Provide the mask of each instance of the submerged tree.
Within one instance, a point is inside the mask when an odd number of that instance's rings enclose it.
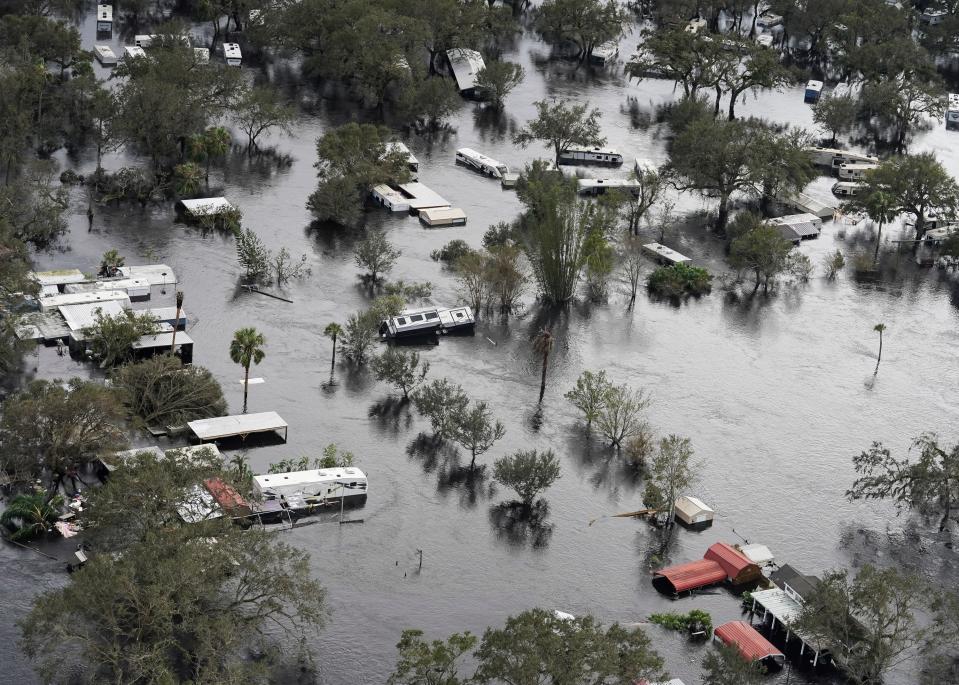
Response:
[[[583,372],[577,380],[574,387],[563,396],[584,414],[588,430],[591,426],[593,421],[598,419],[610,396],[614,386],[608,379],[605,371],[593,372],[588,370]]]
[[[331,365],[330,369],[332,377],[335,367],[337,338],[343,334],[343,329],[337,322],[331,322],[325,327],[323,332],[324,336],[330,338],[332,343],[331,358]]]
[[[83,332],[93,357],[100,360],[100,368],[108,368],[128,361],[133,355],[133,345],[144,336],[151,335],[158,331],[158,323],[151,313],[138,314],[130,310],[124,310],[122,314],[115,316],[106,314],[98,307],[95,311],[94,324],[84,328]]]
[[[552,351],[554,343],[554,338],[550,330],[543,328],[534,339],[532,345],[534,353],[538,355],[542,358],[542,364],[541,385],[539,395],[539,402],[542,403],[546,385],[546,379],[549,355]]]
[[[741,271],[752,271],[755,277],[754,292],[763,283],[764,292],[768,292],[770,283],[781,273],[785,271],[788,265],[788,256],[793,248],[792,244],[783,238],[779,230],[762,222],[758,217],[753,217],[752,221],[740,222],[737,216],[737,223],[742,224],[744,230],[731,241],[728,260],[731,265]]]
[[[669,435],[660,441],[659,451],[651,463],[643,496],[643,505],[660,513],[665,512],[667,525],[672,525],[675,503],[679,493],[693,483],[696,477],[692,460],[693,454],[690,439],[674,435]]]
[[[61,514],[62,499],[56,497],[51,500],[42,492],[24,493],[13,496],[8,502],[0,517],[0,523],[13,531],[10,535],[10,539],[14,541],[23,541],[42,536],[46,533],[52,531]]]
[[[939,530],[944,531],[953,517],[955,503],[959,501],[959,444],[948,450],[938,445],[938,437],[933,433],[927,433],[915,438],[912,447],[919,452],[916,461],[912,461],[907,457],[897,460],[881,442],[874,442],[870,449],[853,458],[858,477],[846,494],[850,500],[867,499],[889,499],[900,509],[913,509],[925,516],[940,516]]]
[[[366,271],[364,275],[371,285],[376,285],[381,275],[389,272],[403,251],[394,247],[392,243],[387,239],[383,231],[371,231],[364,240],[357,245],[354,254],[355,264]]]
[[[708,650],[702,661],[702,666],[704,671],[702,685],[761,685],[764,681],[765,669],[760,662],[750,662],[741,655],[736,645],[717,644],[715,649]]]
[[[885,324],[879,323],[874,326],[873,330],[879,334],[879,348],[877,356],[877,362],[875,370],[874,375],[878,373],[878,370],[881,359],[883,338],[883,333],[886,329]]]
[[[554,149],[554,161],[558,164],[562,153],[573,147],[590,147],[605,144],[605,139],[600,134],[599,119],[602,113],[597,109],[588,110],[587,105],[567,105],[563,100],[554,99],[534,102],[538,115],[514,136],[514,142],[524,147],[535,141],[541,141]]]
[[[505,97],[516,87],[521,84],[525,76],[524,69],[519,64],[499,60],[491,62],[478,72],[475,86],[487,94],[491,105],[498,110],[503,108]]]
[[[813,108],[813,121],[823,129],[831,134],[830,145],[835,146],[839,135],[847,132],[852,129],[856,122],[858,114],[858,101],[850,95],[822,97]]]
[[[407,400],[411,391],[424,382],[430,367],[429,362],[424,360],[421,364],[419,353],[412,351],[407,352],[394,347],[389,347],[382,355],[373,358],[371,366],[377,380],[385,381],[393,385],[402,392],[403,399]]]
[[[499,440],[505,435],[505,428],[500,421],[493,418],[492,413],[487,402],[483,401],[473,401],[472,403],[456,409],[451,417],[452,428],[450,438],[471,453],[470,469],[474,469],[476,457],[485,453]]]
[[[541,491],[550,487],[560,477],[560,467],[559,462],[552,450],[539,451],[535,450],[522,450],[494,461],[494,479],[504,485],[515,490],[525,508],[529,510],[535,498]]]
[[[458,663],[463,655],[475,646],[477,638],[468,632],[454,634],[445,640],[435,640],[428,642],[423,639],[423,631],[415,629],[405,629],[397,646],[399,656],[395,669],[387,681],[388,685],[466,685],[469,679],[460,677],[458,671]]]
[[[245,327],[235,331],[229,350],[231,360],[244,368],[244,377],[243,384],[244,388],[243,413],[246,413],[248,396],[249,372],[251,364],[257,365],[266,357],[263,348],[266,338],[253,327]]]
[[[603,403],[596,418],[597,427],[617,450],[621,449],[628,440],[644,432],[647,428],[647,423],[642,417],[642,412],[650,405],[650,400],[647,394],[641,390],[633,390],[626,386],[612,386],[607,392]]]
[[[131,416],[147,426],[181,426],[189,421],[220,416],[226,414],[227,406],[220,385],[209,370],[195,365],[184,366],[181,360],[176,356],[164,354],[136,363],[124,365],[114,372],[112,380]]]
[[[466,410],[470,400],[462,387],[444,378],[426,384],[416,389],[411,395],[414,406],[418,412],[429,419],[433,431],[436,437],[443,439],[454,439],[457,418]]]
[[[296,108],[282,101],[278,92],[268,87],[254,86],[243,89],[233,105],[232,119],[247,136],[247,150],[251,152],[256,149],[259,136],[274,128],[289,134],[297,115]]]

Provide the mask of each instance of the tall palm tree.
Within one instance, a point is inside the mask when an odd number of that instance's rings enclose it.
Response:
[[[176,290],[176,312],[172,336],[171,347],[170,353],[175,354],[175,340],[184,299],[184,295],[183,291]]]
[[[247,407],[249,372],[251,364],[259,364],[265,356],[263,348],[265,341],[264,336],[251,326],[236,331],[230,345],[230,356],[232,361],[243,366],[245,371],[244,384],[244,390],[243,413],[246,413]]]
[[[228,131],[222,127],[211,127],[202,133],[191,136],[188,142],[188,154],[194,161],[205,162],[205,182],[209,191],[209,179],[210,167],[213,159],[224,156],[229,149],[231,137]]]
[[[553,347],[554,339],[550,330],[543,328],[533,341],[533,349],[535,353],[542,356],[542,367],[541,386],[539,396],[539,402],[541,403],[544,396],[548,363],[548,359]]]
[[[333,375],[335,366],[336,348],[337,337],[343,333],[342,327],[338,323],[332,322],[325,327],[324,332],[325,336],[332,339],[331,379]]]
[[[881,359],[883,339],[883,333],[886,328],[885,323],[879,323],[875,325],[873,330],[879,333],[879,349],[877,359],[877,363],[875,368],[874,375],[878,374],[878,370]]]
[[[877,262],[879,249],[881,244],[881,234],[883,225],[892,221],[897,214],[894,198],[888,193],[882,190],[876,190],[868,195],[863,201],[863,205],[870,219],[878,223],[877,240],[874,255],[874,264]]]

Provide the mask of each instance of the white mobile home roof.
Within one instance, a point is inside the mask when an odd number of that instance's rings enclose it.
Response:
[[[174,344],[174,335],[172,330],[150,335],[143,336],[131,346],[135,349],[148,349],[160,347],[169,348]],[[181,331],[176,334],[175,341],[177,345],[189,345],[194,344],[193,339],[189,337],[186,333]]]
[[[180,203],[188,214],[195,217],[217,214],[233,208],[229,201],[222,197],[215,197],[213,198],[206,198],[186,200],[181,200]]]
[[[658,243],[649,243],[643,245],[643,249],[649,253],[665,260],[672,264],[687,263],[693,260],[672,249]]]
[[[124,48],[125,58],[145,57],[146,53],[144,49],[137,45],[132,46],[125,46]]]
[[[436,207],[449,207],[450,203],[437,193],[421,183],[417,182],[402,184],[398,187],[409,197],[409,204],[411,208],[417,210]]]
[[[150,264],[152,265],[124,266],[119,268],[120,273],[125,277],[129,278],[145,280],[152,285],[164,285],[176,282],[176,277],[174,271],[170,266],[163,264]]]
[[[385,144],[387,153],[394,151],[398,151],[404,153],[410,166],[418,165],[418,160],[404,143],[400,141],[390,141]]]
[[[150,296],[150,283],[144,279],[132,278],[120,278],[86,283],[81,283],[69,284],[65,286],[65,292],[70,293],[97,292],[115,290],[119,290],[127,292],[131,297],[144,296]]]
[[[475,88],[477,74],[485,67],[485,63],[480,53],[474,50],[457,48],[446,51],[456,82],[461,92]]]
[[[113,9],[112,5],[108,4],[98,4],[97,9],[97,21],[108,21],[112,22],[113,16]]]
[[[70,329],[75,332],[94,325],[96,321],[97,311],[101,311],[104,316],[114,317],[123,316],[125,311],[121,304],[115,300],[97,303],[66,305],[58,307],[60,312]]]
[[[337,479],[366,478],[365,472],[352,466],[343,468],[316,469],[274,474],[255,475],[253,479],[260,490],[281,487],[285,489],[292,487],[301,487],[317,483],[336,481]]]
[[[48,296],[39,300],[41,311],[48,311],[65,305],[78,304],[102,303],[114,300],[119,302],[125,308],[131,308],[130,298],[127,293],[118,290],[77,293],[68,293]]]
[[[59,285],[73,283],[79,283],[88,280],[79,269],[64,269],[60,270],[56,270],[37,272],[31,272],[30,276],[42,286],[51,285]]]
[[[223,43],[223,52],[225,57],[229,59],[238,59],[242,58],[242,55],[240,47],[238,43]]]
[[[260,432],[267,432],[287,428],[288,424],[274,411],[258,413],[238,415],[204,419],[188,422],[188,426],[199,439],[208,440]]]
[[[384,184],[376,186],[372,189],[372,195],[376,201],[394,211],[410,211],[409,197],[402,192]]]

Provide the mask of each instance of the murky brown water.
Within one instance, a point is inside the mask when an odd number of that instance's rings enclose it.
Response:
[[[851,504],[842,497],[852,480],[851,456],[879,438],[900,451],[919,431],[938,430],[951,442],[959,415],[950,393],[959,380],[956,297],[948,280],[935,271],[912,271],[893,283],[860,286],[845,274],[831,284],[820,278],[751,303],[731,302],[720,292],[678,308],[641,297],[631,313],[618,293],[605,306],[577,305],[553,316],[532,307],[505,325],[481,323],[474,338],[447,339],[425,352],[433,377],[448,376],[493,405],[508,434],[482,462],[517,448],[552,448],[562,457],[563,477],[548,493],[550,529],[535,532],[508,529],[495,515],[495,506],[510,495],[489,485],[466,488],[447,459],[419,455],[410,445],[427,423],[388,402],[389,389],[366,375],[337,371],[338,386],[328,391],[329,345],[321,329],[367,304],[351,255],[354,233],[311,230],[305,199],[314,186],[314,140],[327,127],[351,116],[336,103],[320,101],[313,115],[301,118],[292,137],[269,140],[295,157],[291,168],[263,172],[237,157],[215,181],[267,244],[309,254],[314,276],[287,289],[293,305],[239,291],[233,241],[174,223],[172,208],[102,210],[89,234],[80,195],[63,250],[38,256],[38,266],[93,269],[103,251],[117,247],[130,263],[164,262],[174,268],[185,294],[196,361],[216,373],[235,412],[242,403],[241,372],[229,359],[227,349],[234,329],[253,324],[267,336],[266,360],[254,371],[267,382],[250,388],[250,411],[276,410],[290,423],[289,444],[251,449],[246,454],[257,471],[283,456],[315,455],[330,441],[354,452],[372,483],[360,526],[316,525],[280,534],[311,552],[316,575],[327,585],[334,618],[313,642],[325,684],[384,682],[395,660],[394,646],[403,627],[421,627],[430,637],[502,623],[506,616],[534,605],[595,614],[603,620],[639,621],[656,609],[707,608],[717,623],[739,617],[737,602],[723,591],[673,603],[654,592],[646,569],[650,532],[642,523],[616,519],[587,524],[600,515],[639,508],[641,488],[606,450],[584,439],[573,408],[561,396],[583,369],[605,369],[614,380],[649,389],[654,399],[649,418],[658,432],[688,435],[704,465],[695,492],[719,513],[715,527],[702,533],[678,532],[669,555],[674,562],[697,558],[716,540],[738,541],[737,534],[768,545],[780,559],[811,573],[868,561],[915,564],[932,579],[955,585],[954,554],[925,530],[906,530],[888,506]],[[488,224],[513,218],[520,208],[514,194],[452,162],[456,147],[470,146],[516,168],[548,151],[513,147],[509,133],[532,115],[532,102],[550,94],[590,103],[603,111],[603,132],[627,156],[666,160],[659,129],[634,130],[624,109],[630,96],[646,109],[674,96],[667,82],[628,83],[613,72],[574,71],[545,61],[547,46],[525,39],[508,58],[524,64],[528,79],[509,99],[505,121],[491,126],[472,104],[463,105],[448,136],[408,141],[421,162],[420,180],[465,210],[470,220],[464,228],[428,230],[412,217],[371,213],[370,224],[383,226],[404,254],[391,277],[433,281],[438,303],[452,303],[456,284],[428,254],[454,237],[478,246]],[[61,566],[28,552],[2,546],[0,599],[10,620],[24,614],[33,593],[63,581]],[[750,100],[738,111],[811,127],[800,87]],[[703,648],[652,627],[651,632],[673,675],[695,683]],[[557,338],[541,417],[535,416],[538,375],[528,340],[548,321]],[[16,631],[7,620],[0,627],[5,680],[32,682],[31,668],[15,647]],[[88,376],[89,367],[44,349],[29,361],[41,377]],[[935,150],[953,174],[959,174],[954,138],[939,125],[912,147]],[[719,269],[721,252],[710,238],[695,235],[673,239],[673,247]],[[801,246],[815,263],[842,244],[830,223],[820,239]],[[875,361],[875,322],[887,323],[882,365],[874,386],[868,387]],[[686,193],[677,208],[690,212],[710,205]],[[155,305],[172,303],[172,287],[154,295]],[[908,669],[889,678],[890,684],[915,681]],[[830,178],[815,183],[814,193],[829,196]],[[104,164],[115,168],[131,162],[111,157]],[[424,550],[423,572],[417,572],[417,549]],[[92,44],[92,23],[86,23],[83,38]],[[631,53],[632,39],[623,39],[623,55]]]

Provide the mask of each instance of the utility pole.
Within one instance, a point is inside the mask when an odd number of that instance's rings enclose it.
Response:
[[[419,565],[418,570],[421,571],[423,562],[423,550],[421,549],[417,549],[417,552],[419,556]]]

